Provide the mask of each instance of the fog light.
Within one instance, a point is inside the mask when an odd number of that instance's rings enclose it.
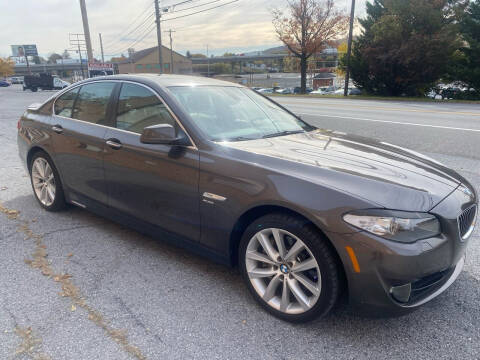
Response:
[[[390,292],[393,298],[398,301],[404,303],[408,302],[411,292],[411,283],[410,283],[403,285],[399,286],[395,286],[390,288]]]

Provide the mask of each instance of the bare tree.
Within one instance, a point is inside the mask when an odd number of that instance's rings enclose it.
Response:
[[[273,24],[279,40],[283,42],[294,56],[300,58],[301,80],[301,93],[306,93],[306,87],[307,61],[313,55],[321,51],[328,45],[335,40],[346,31],[348,24],[348,18],[344,11],[336,8],[333,0],[287,0],[288,5],[285,10],[277,9],[272,10],[273,20]]]

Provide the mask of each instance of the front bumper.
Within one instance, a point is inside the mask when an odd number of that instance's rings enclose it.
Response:
[[[462,239],[459,233],[457,217],[466,209],[477,203],[475,192],[468,194],[458,189],[429,212],[438,217],[442,228],[442,234],[436,237],[422,240],[409,244],[390,241],[362,231],[350,234],[329,234],[343,262],[348,282],[349,302],[356,312],[377,316],[392,316],[407,313],[441,294],[457,279],[463,268],[467,245],[470,239]],[[351,255],[344,249],[348,247],[352,248],[358,261],[359,269],[353,266]]]

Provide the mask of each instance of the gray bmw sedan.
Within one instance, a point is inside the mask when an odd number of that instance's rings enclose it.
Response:
[[[313,127],[273,101],[243,86],[200,77],[165,75],[139,75],[94,78],[71,85],[42,104],[32,104],[18,122],[18,150],[29,171],[34,195],[41,206],[48,211],[58,211],[72,204],[127,225],[149,235],[189,249],[231,266],[238,266],[248,289],[261,306],[277,317],[294,322],[308,321],[327,314],[343,296],[356,310],[391,316],[410,311],[436,297],[453,283],[462,270],[466,248],[476,221],[478,198],[473,187],[456,172],[429,158],[400,147]]]

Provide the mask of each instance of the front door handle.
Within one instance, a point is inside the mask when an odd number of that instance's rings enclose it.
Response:
[[[108,139],[105,143],[113,149],[117,150],[121,148],[122,146],[121,142],[119,140],[115,139]]]
[[[51,129],[55,132],[59,134],[62,134],[63,133],[63,129],[61,125],[53,125]]]

